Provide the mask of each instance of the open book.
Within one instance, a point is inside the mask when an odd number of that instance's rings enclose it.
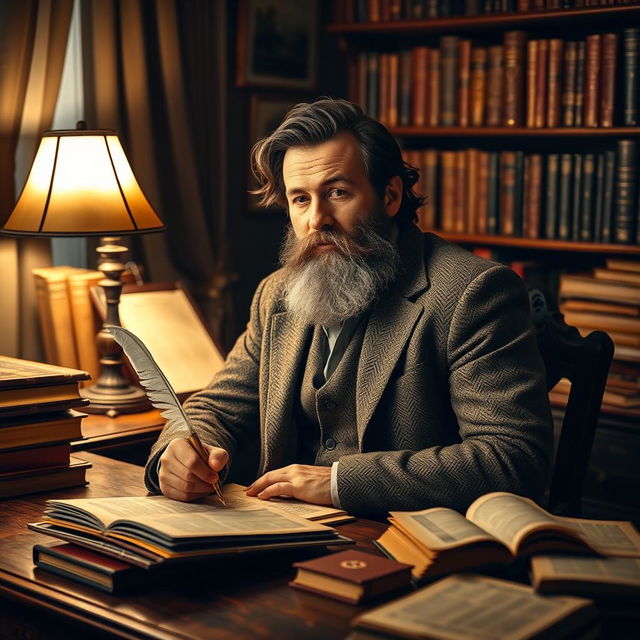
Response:
[[[48,500],[42,521],[29,524],[30,529],[90,548],[146,568],[167,562],[252,551],[263,551],[305,546],[348,544],[352,541],[339,535],[335,529],[292,513],[267,502],[246,497],[241,487],[230,485],[223,491],[227,505],[222,506],[214,496],[191,503],[178,502],[162,496],[125,497],[86,499]],[[311,514],[331,510],[308,504]]]
[[[640,534],[630,522],[588,520],[554,516],[527,498],[504,492],[494,492],[482,496],[472,503],[464,516],[449,508],[435,508],[411,512],[389,512],[391,525],[375,543],[386,553],[398,561],[414,565],[413,576],[417,580],[430,579],[459,570],[510,564],[516,557],[528,557],[534,554],[548,552],[577,552],[625,557],[640,557]]]

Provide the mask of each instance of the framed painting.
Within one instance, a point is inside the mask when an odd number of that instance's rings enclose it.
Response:
[[[319,24],[319,0],[241,0],[239,10],[238,51],[237,84],[241,86],[255,86],[309,90],[315,89],[317,72],[317,48]]]

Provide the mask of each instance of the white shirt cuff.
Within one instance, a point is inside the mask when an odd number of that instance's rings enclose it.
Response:
[[[339,498],[338,489],[338,469],[339,461],[335,461],[332,465],[331,470],[331,497],[333,505],[336,509],[341,509]]]

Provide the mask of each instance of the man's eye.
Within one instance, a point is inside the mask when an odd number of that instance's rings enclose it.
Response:
[[[307,198],[306,196],[297,196],[295,197],[294,197],[292,202],[297,205],[301,205],[306,203],[308,199]]]
[[[333,188],[329,193],[330,197],[342,197],[347,195],[347,192],[343,189],[337,188]]]

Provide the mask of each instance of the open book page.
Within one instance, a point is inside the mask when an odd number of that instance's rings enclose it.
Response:
[[[589,601],[577,598],[544,597],[535,594],[531,588],[501,580],[472,575],[457,574],[439,581],[414,593],[366,613],[354,620],[355,626],[380,630],[405,637],[446,638],[450,640],[464,640],[486,638],[499,638],[503,640],[516,640],[530,637],[589,605]]]
[[[390,521],[413,539],[425,545],[431,550],[439,551],[479,541],[497,540],[454,510],[446,508],[431,508],[426,510],[410,512],[394,511],[390,512]]]
[[[330,530],[326,526],[312,522],[293,514],[286,514],[259,505],[251,506],[231,500],[223,507],[213,495],[195,503],[186,503],[172,500],[163,496],[147,496],[143,497],[127,497],[49,501],[45,516],[46,521],[84,524],[78,516],[84,511],[99,519],[105,528],[113,527],[121,521],[132,523],[139,529],[148,528],[170,537],[224,536],[311,532]]]
[[[526,536],[540,530],[563,531],[569,534],[573,533],[570,527],[559,522],[557,518],[547,512],[530,499],[504,492],[493,492],[480,497],[471,504],[466,513],[466,517],[507,545],[514,555],[517,555],[520,543]]]
[[[537,585],[541,580],[551,580],[561,578],[565,580],[587,581],[597,583],[613,583],[634,586],[640,590],[640,559],[634,558],[603,558],[557,555],[551,556],[537,556],[531,559],[531,569],[533,584]]]
[[[570,527],[581,535],[583,539],[588,545],[601,554],[622,557],[635,557],[640,558],[640,535],[632,523],[623,521],[602,521],[577,518],[557,517],[557,520]]]

